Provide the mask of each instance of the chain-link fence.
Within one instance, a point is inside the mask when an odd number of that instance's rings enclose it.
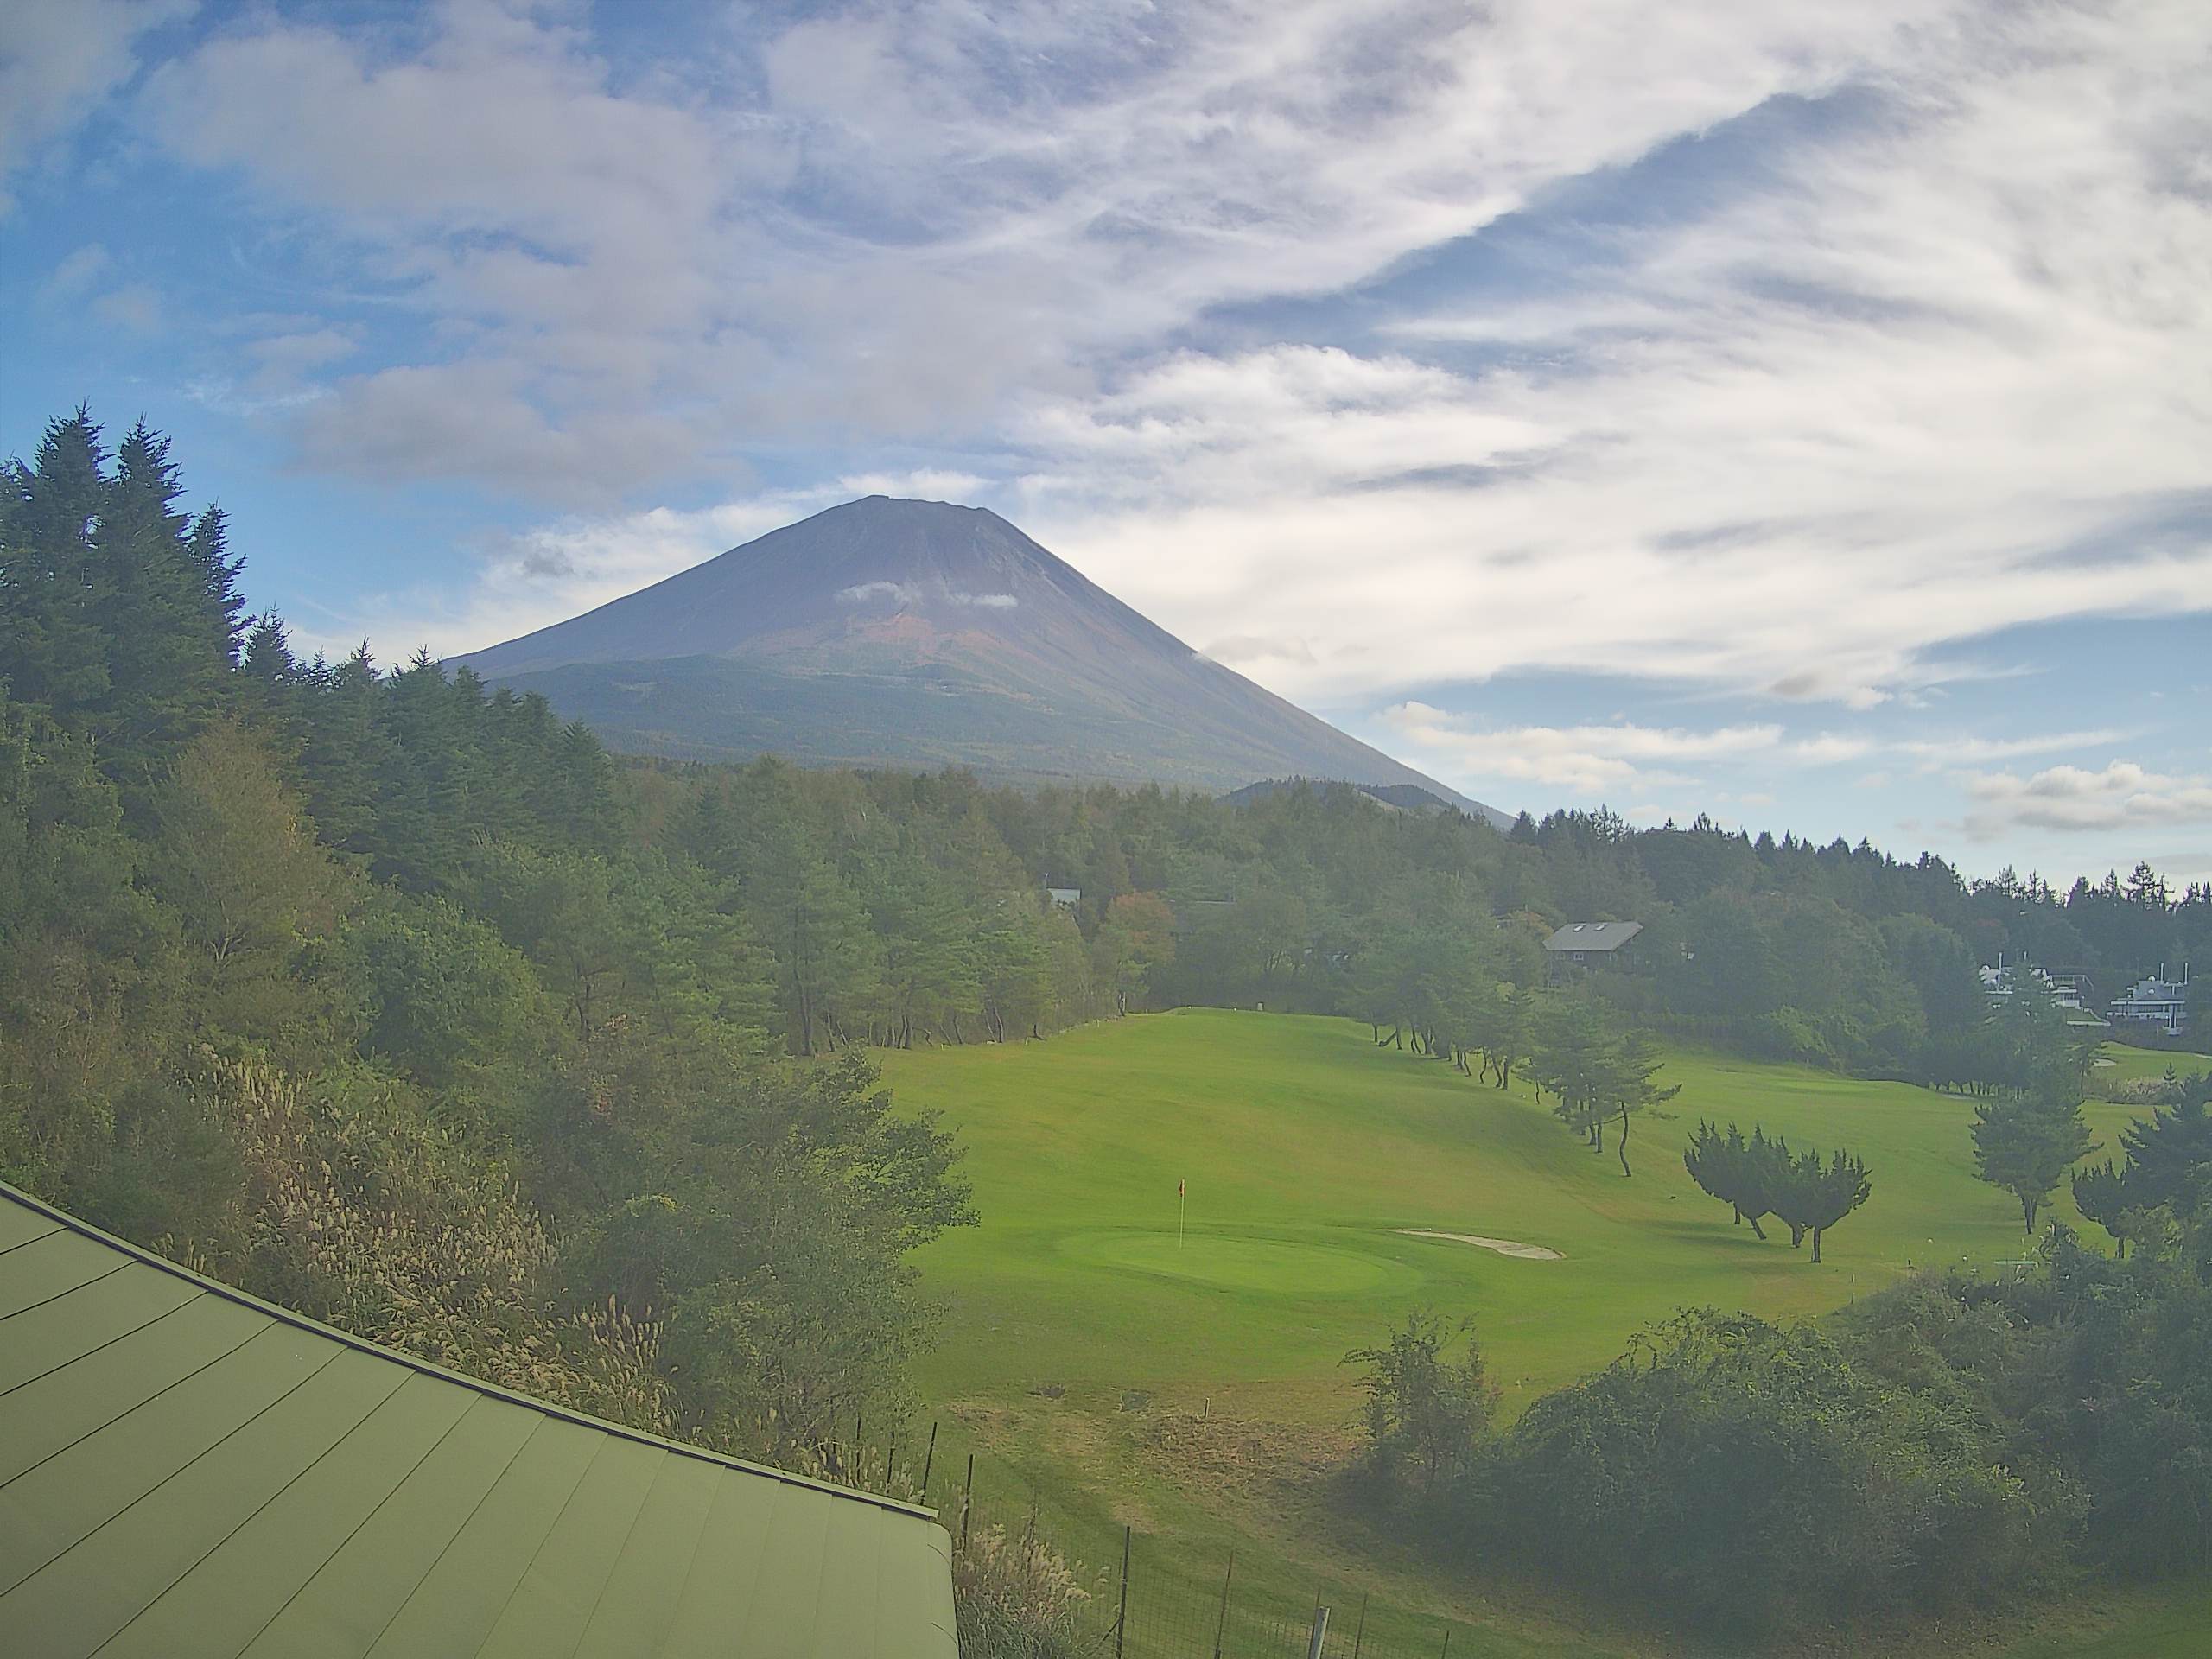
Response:
[[[1112,1539],[1112,1558],[1103,1563],[1071,1558],[1043,1518],[1046,1499],[1001,1465],[980,1471],[974,1451],[954,1451],[935,1423],[903,1443],[894,1435],[871,1446],[856,1423],[855,1439],[823,1444],[818,1453],[828,1478],[934,1507],[951,1537],[964,1653],[983,1659],[1014,1653],[1042,1659],[1422,1659],[1476,1655],[1471,1633],[1442,1618],[1384,1604],[1364,1591],[1334,1581],[1316,1584],[1310,1602],[1285,1595],[1279,1567],[1265,1586],[1243,1576],[1233,1551],[1208,1561],[1123,1526]]]

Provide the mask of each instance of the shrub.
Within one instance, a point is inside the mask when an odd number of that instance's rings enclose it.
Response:
[[[1385,1491],[1401,1491],[1415,1487],[1424,1498],[1466,1474],[1489,1424],[1498,1396],[1470,1320],[1450,1325],[1434,1313],[1416,1311],[1379,1347],[1354,1350],[1342,1362],[1365,1366],[1363,1419],[1368,1436],[1365,1471]],[[1466,1338],[1465,1348],[1455,1360],[1443,1353],[1455,1335]]]
[[[964,1659],[1061,1659],[1079,1650],[1079,1615],[1090,1595],[1065,1558],[1027,1529],[1018,1538],[995,1525],[975,1534],[954,1556],[953,1580],[959,1651]]]
[[[1783,1628],[1941,1607],[1986,1594],[2032,1566],[2039,1510],[2020,1482],[2002,1467],[1996,1433],[1964,1402],[1887,1387],[1827,1332],[1705,1310],[1680,1313],[1603,1372],[1538,1402],[1504,1439],[1471,1490],[1475,1529],[1492,1545],[1586,1588],[1649,1598],[1710,1631],[1751,1638]]]

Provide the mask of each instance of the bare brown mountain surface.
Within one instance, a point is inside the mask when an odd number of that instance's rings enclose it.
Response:
[[[563,715],[585,721],[616,748],[697,759],[741,759],[772,751],[804,764],[925,768],[961,765],[1000,782],[1141,782],[1220,791],[1288,776],[1421,790],[1459,809],[1502,817],[1362,742],[1201,654],[1103,589],[998,515],[980,508],[874,496],[831,508],[578,617],[448,662],[494,683],[543,693]]]

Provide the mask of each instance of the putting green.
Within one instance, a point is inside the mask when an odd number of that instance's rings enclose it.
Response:
[[[1273,1293],[1288,1296],[1338,1296],[1360,1294],[1399,1284],[1417,1285],[1420,1275],[1395,1263],[1353,1249],[1280,1240],[1195,1233],[1181,1239],[1171,1232],[1087,1232],[1059,1239],[1058,1251],[1089,1265],[1158,1275],[1236,1291]]]

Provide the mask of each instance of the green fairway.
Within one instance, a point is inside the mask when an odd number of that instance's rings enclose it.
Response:
[[[1017,1479],[1095,1563],[1115,1547],[1126,1521],[1202,1580],[1234,1546],[1239,1581],[1310,1598],[1318,1574],[1482,1625],[1491,1653],[1637,1652],[1626,1637],[1567,1630],[1548,1611],[1457,1603],[1388,1549],[1353,1558],[1322,1535],[1317,1483],[1350,1444],[1358,1396],[1343,1356],[1416,1306],[1476,1319],[1510,1414],[1542,1393],[1615,1357],[1633,1332],[1684,1305],[1710,1304],[1779,1317],[1823,1312],[1916,1267],[1959,1262],[1988,1269],[2028,1251],[2017,1204],[1973,1178],[1969,1102],[1927,1090],[1702,1053],[1677,1053],[1661,1081],[1682,1084],[1679,1099],[1635,1122],[1626,1179],[1612,1147],[1593,1155],[1518,1086],[1508,1093],[1372,1042],[1350,1021],[1192,1009],[1083,1028],[1042,1043],[887,1053],[884,1072],[906,1105],[938,1109],[965,1144],[982,1225],[946,1235],[918,1258],[947,1326],[921,1377],[932,1410],[972,1433],[996,1480]],[[1829,1233],[1819,1267],[1774,1224],[1764,1243],[1689,1182],[1680,1149],[1700,1116],[1785,1132],[1795,1145],[1850,1147],[1872,1166],[1875,1192],[1866,1208]],[[1564,1259],[1532,1260],[1397,1230],[1424,1230],[1545,1247]],[[2105,1156],[2129,1110],[2096,1104],[2089,1115]],[[1303,1485],[1262,1465],[1306,1470]],[[2063,1192],[2054,1215],[2081,1224]]]
[[[2134,1047],[2116,1042],[2107,1042],[2100,1051],[2098,1070],[2103,1076],[2124,1081],[2162,1076],[2170,1069],[2184,1075],[2212,1068],[2212,1058],[2200,1054]]]

